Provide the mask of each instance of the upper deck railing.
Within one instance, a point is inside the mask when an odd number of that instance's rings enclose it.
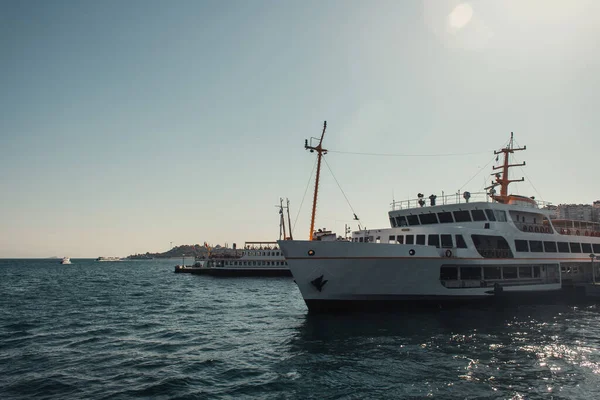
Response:
[[[444,194],[442,191],[442,195],[438,195],[424,196],[420,198],[395,201],[391,203],[391,210],[398,210],[416,208],[455,204],[464,204],[474,202],[493,202],[493,201],[487,192],[459,192],[451,194]],[[543,208],[551,203],[536,200],[538,207]]]

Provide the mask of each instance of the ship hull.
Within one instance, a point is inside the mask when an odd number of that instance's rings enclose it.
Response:
[[[468,287],[447,287],[440,281],[440,267],[449,265],[474,266],[522,265],[524,260],[512,259],[490,259],[444,258],[439,256],[436,249],[429,246],[418,246],[344,242],[289,241],[280,243],[290,269],[310,312],[346,310],[385,310],[421,308],[443,308],[468,305],[487,306],[494,304],[524,304],[554,301],[559,298],[561,286],[559,275],[547,279],[536,279],[508,282],[504,282],[500,285],[484,281],[468,282]],[[550,260],[526,260],[530,264],[550,265]]]

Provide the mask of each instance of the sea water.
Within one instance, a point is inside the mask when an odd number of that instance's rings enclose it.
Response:
[[[292,278],[219,278],[173,273],[173,267],[182,260],[156,260],[113,262],[73,259],[71,265],[60,265],[58,260],[0,260],[0,399],[118,399],[141,398],[164,399],[415,399],[419,398],[462,399],[490,398],[600,399],[600,307],[535,306],[498,310],[443,310],[409,313],[310,315]]]

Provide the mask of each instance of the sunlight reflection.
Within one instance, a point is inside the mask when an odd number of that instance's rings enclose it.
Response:
[[[473,9],[469,4],[465,3],[461,3],[454,8],[452,12],[448,16],[448,22],[451,28],[456,29],[460,29],[467,25],[470,22],[473,15]]]

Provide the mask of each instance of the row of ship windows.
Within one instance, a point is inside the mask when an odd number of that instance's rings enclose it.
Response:
[[[561,242],[528,240],[515,240],[515,249],[519,252],[546,252],[557,253],[555,252],[564,253],[600,253],[600,244],[596,244],[573,242]]]
[[[440,268],[440,280],[444,281],[449,280],[479,280],[484,279],[489,280],[508,279],[531,278],[540,278],[540,265],[535,265],[533,266],[509,266],[487,267],[481,267],[463,266],[459,267],[455,266],[445,266]],[[556,268],[556,266],[547,266],[550,267]]]
[[[243,253],[243,254],[247,256],[279,256],[280,254],[280,252],[278,251],[269,252],[271,251],[264,252],[258,251],[247,251]]]
[[[431,234],[429,235],[419,234],[417,235],[389,235],[388,242],[393,244],[424,245],[446,248],[454,248],[453,238],[451,234]],[[461,234],[456,234],[455,238],[456,248],[467,248],[466,242]],[[353,238],[353,242],[374,242],[374,237],[372,236],[365,237]],[[375,242],[380,242],[380,237],[376,237]]]
[[[450,212],[426,213],[418,215],[413,215],[390,217],[390,220],[392,227],[412,226],[419,225],[425,225],[441,223],[466,222],[479,221],[490,221],[507,222],[506,212],[502,210],[496,210],[486,209],[484,210],[465,210]]]
[[[225,261],[224,264],[226,266],[255,266],[259,265],[276,266],[280,266],[287,265],[287,261],[231,261]]]

